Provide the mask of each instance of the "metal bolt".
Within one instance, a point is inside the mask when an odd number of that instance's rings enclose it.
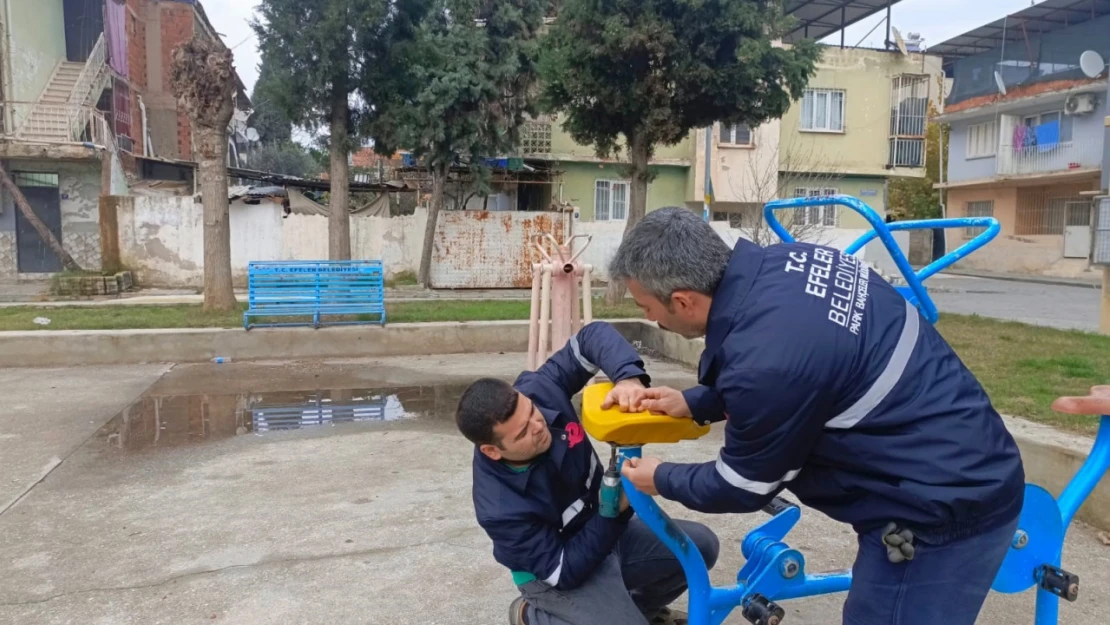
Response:
[[[1012,542],[1012,546],[1016,549],[1021,549],[1027,546],[1029,539],[1028,534],[1023,530],[1018,530]]]
[[[781,571],[785,578],[790,579],[796,576],[799,571],[799,563],[791,558],[783,561]]]

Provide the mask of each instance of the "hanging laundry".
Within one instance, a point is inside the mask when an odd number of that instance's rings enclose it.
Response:
[[[1039,152],[1048,151],[1058,146],[1060,135],[1060,121],[1054,121],[1041,124],[1035,127],[1035,137]]]
[[[1019,125],[1014,128],[1012,139],[1012,147],[1014,152],[1019,152],[1024,149],[1026,132],[1027,128],[1023,125]]]

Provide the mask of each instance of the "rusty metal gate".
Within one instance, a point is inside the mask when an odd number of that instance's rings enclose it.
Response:
[[[502,211],[464,211],[442,211],[437,224],[432,261],[431,282],[433,288],[529,288],[531,284],[531,263],[540,261],[531,243],[537,235],[551,234],[562,242],[572,215],[564,212]]]

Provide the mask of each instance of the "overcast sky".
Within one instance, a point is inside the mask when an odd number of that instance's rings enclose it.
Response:
[[[1031,5],[1031,0],[980,0],[974,3],[963,0],[902,0],[892,8],[892,24],[905,35],[910,32],[920,33],[926,46],[942,42],[952,37]],[[254,34],[247,22],[259,0],[201,0],[207,15],[228,46],[234,48],[235,67],[250,92],[257,77],[260,59]],[[868,31],[884,20],[884,11],[846,29],[846,41],[848,45],[882,46],[886,28],[879,26],[868,36]],[[839,43],[839,33],[828,39],[829,43]]]

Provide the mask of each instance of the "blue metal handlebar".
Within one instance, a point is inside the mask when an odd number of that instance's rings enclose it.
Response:
[[[791,242],[795,240],[775,216],[775,211],[833,204],[845,206],[858,213],[873,227],[844,250],[848,254],[854,254],[875,238],[879,238],[901,273],[907,284],[906,289],[899,289],[922,313],[929,322],[935,323],[938,317],[937,310],[922,282],[982,247],[1000,233],[1000,224],[992,217],[954,218],[885,223],[875,210],[856,198],[845,195],[830,196],[795,198],[776,200],[767,203],[764,208],[764,217],[771,228],[784,242]],[[891,235],[892,231],[902,231],[939,228],[943,229],[985,227],[984,231],[955,250],[946,254],[925,267],[919,272],[914,272],[905,256]]]

